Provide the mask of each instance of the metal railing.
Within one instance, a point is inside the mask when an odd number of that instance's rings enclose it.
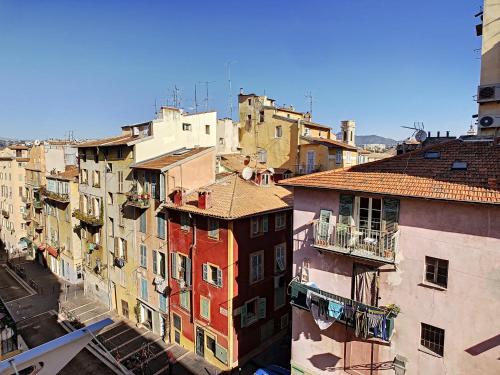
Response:
[[[378,260],[389,263],[394,263],[396,253],[398,249],[399,230],[389,231],[385,230],[383,231],[342,224],[333,225],[332,223],[322,222],[316,219],[313,223],[313,242],[315,247],[351,255]]]
[[[295,173],[300,175],[301,174],[308,174],[318,172],[322,169],[320,164],[297,164],[293,167],[295,167]]]

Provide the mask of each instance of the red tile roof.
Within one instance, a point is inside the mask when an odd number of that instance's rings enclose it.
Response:
[[[314,187],[345,191],[355,191],[409,197],[495,204],[500,204],[500,137],[495,140],[455,140],[431,146],[405,154],[351,167],[347,169],[329,171],[297,177],[280,181],[280,184],[288,186]],[[451,170],[452,164],[456,160],[467,162],[467,170]],[[435,159],[425,159],[426,151],[436,151],[440,152],[440,157]]]
[[[137,140],[139,138],[126,134],[128,135],[122,135],[118,136],[99,139],[86,142],[77,145],[78,148],[89,147],[94,147],[101,146],[99,147],[108,146],[112,146],[125,145],[129,142]]]
[[[311,143],[321,144],[326,146],[330,148],[341,148],[354,151],[358,151],[357,147],[353,146],[337,140],[335,140],[323,138],[314,137],[302,136],[301,138]]]

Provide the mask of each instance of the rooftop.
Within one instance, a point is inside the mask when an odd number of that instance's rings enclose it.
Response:
[[[52,175],[48,175],[47,178],[52,178],[70,181],[71,180],[78,177],[79,175],[79,170],[77,166],[73,165],[66,165],[65,167],[65,171]]]
[[[123,135],[110,137],[94,140],[89,141],[78,144],[78,148],[89,147],[106,146],[110,146],[127,145],[129,142],[137,140],[139,138],[128,134]]]
[[[245,167],[249,167],[256,170],[265,170],[270,168],[266,163],[262,163],[255,160],[249,157],[239,154],[226,154],[220,156],[220,164],[227,170],[234,172],[241,172]],[[283,168],[273,168],[275,173],[284,173],[290,170],[289,169]]]
[[[304,120],[302,120],[301,123],[306,126],[309,127],[319,128],[330,131],[331,129],[329,126],[325,125],[324,125],[310,121]]]
[[[130,167],[135,168],[155,170],[165,170],[172,166],[184,161],[192,159],[202,155],[208,152],[208,150],[214,150],[214,147],[197,147],[199,148],[188,149],[184,148],[167,153],[160,156],[149,159],[136,163],[135,163]]]
[[[341,148],[354,151],[358,151],[358,148],[354,146],[346,144],[346,143],[336,140],[329,139],[323,138],[312,137],[302,136],[301,138],[307,141],[312,143],[321,144],[329,148]]]
[[[323,172],[283,180],[279,183],[286,186],[297,186],[321,188],[344,191],[354,191],[408,197],[479,203],[500,204],[500,138],[485,140],[464,140],[458,139],[430,146],[400,155],[343,169]],[[451,169],[455,161],[466,162],[466,169]],[[428,151],[437,152],[439,156],[434,158],[424,157]]]
[[[212,207],[205,209],[198,208],[198,194],[196,191],[189,194],[185,197],[183,205],[179,206],[169,204],[165,205],[170,208],[174,208],[182,211],[189,212],[226,219],[234,219],[251,216],[257,214],[282,210],[287,209],[291,209],[293,205],[293,197],[289,190],[281,186],[273,185],[264,187],[256,185],[254,182],[244,180],[237,174],[232,174],[221,179],[210,185],[203,187],[205,191],[211,191],[212,197]]]

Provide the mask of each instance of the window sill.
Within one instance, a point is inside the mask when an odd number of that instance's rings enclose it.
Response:
[[[447,288],[440,286],[439,285],[430,283],[431,282],[422,281],[422,282],[417,285],[423,287],[432,289],[440,291],[447,291]]]
[[[425,348],[427,347],[420,346],[417,350],[421,352],[432,356],[438,358],[443,358],[443,356],[431,351],[432,350]]]
[[[275,229],[276,233],[278,231],[284,230],[286,227],[286,225],[282,227],[276,227]]]

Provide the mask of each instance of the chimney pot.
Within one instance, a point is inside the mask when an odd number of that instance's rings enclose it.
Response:
[[[449,137],[450,131],[446,131],[446,137]]]
[[[437,138],[441,137],[440,136],[440,131],[437,131]]]
[[[429,130],[428,132],[428,136],[430,139],[431,135],[431,132]]]

